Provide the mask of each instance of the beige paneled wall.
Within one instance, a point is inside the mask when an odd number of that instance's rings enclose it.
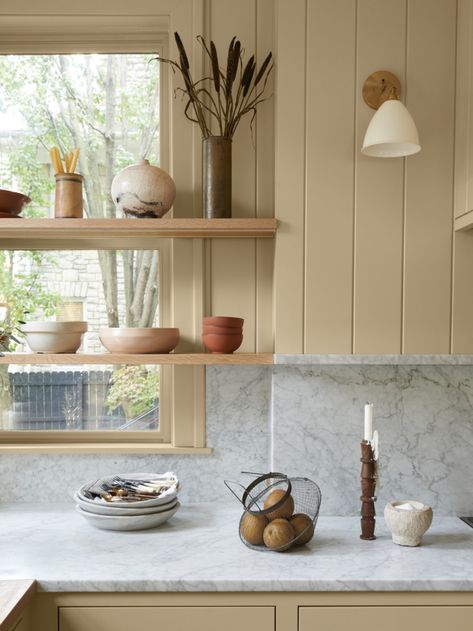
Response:
[[[276,215],[281,222],[276,243],[274,313],[277,351],[291,353],[440,353],[473,351],[466,341],[465,303],[471,302],[465,266],[472,258],[465,253],[473,245],[468,234],[458,238],[454,277],[452,269],[453,236],[453,193],[456,21],[456,0],[279,0],[276,4],[277,91],[276,110]],[[393,70],[400,78],[405,102],[416,120],[423,148],[420,154],[404,159],[374,159],[360,155],[360,145],[373,112],[362,102],[361,89],[366,76],[378,69]],[[453,277],[458,315],[452,321]]]
[[[274,242],[249,240],[215,240],[207,245],[207,257],[209,268],[207,287],[207,311],[216,314],[241,316],[245,318],[243,351],[269,351],[273,349],[272,296]],[[251,133],[249,117],[240,124],[233,141],[233,217],[265,217],[274,215],[274,98],[259,107],[259,114]],[[234,34],[240,39],[247,52],[246,59],[256,50],[258,63],[262,62],[268,52],[274,49],[274,4],[272,0],[209,0],[206,5],[207,30],[219,50],[225,53]]]

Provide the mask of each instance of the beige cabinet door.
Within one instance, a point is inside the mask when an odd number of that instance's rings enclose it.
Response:
[[[59,631],[245,631],[245,629],[258,629],[258,631],[275,631],[275,612],[273,607],[193,607],[61,607],[59,611]]]
[[[299,631],[365,631],[369,629],[378,629],[384,631],[417,631],[421,630],[436,631],[473,631],[473,607],[463,606],[438,606],[378,607],[372,606],[370,607],[301,607],[299,611]]]

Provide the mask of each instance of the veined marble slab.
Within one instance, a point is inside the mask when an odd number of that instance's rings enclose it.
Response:
[[[76,513],[71,505],[39,505],[17,504],[0,506],[0,579],[37,578],[39,590],[58,592],[103,592],[267,591],[473,591],[473,530],[455,517],[435,519],[420,548],[404,548],[393,544],[381,518],[377,519],[377,541],[369,542],[359,540],[359,518],[320,518],[314,539],[308,546],[285,553],[259,552],[244,547],[238,536],[239,507],[235,504],[211,503],[185,505],[167,524],[150,531],[117,533],[94,529]]]
[[[314,354],[300,354],[294,355],[286,354],[276,354],[273,362],[277,365],[473,365],[473,355],[449,355],[445,354],[441,355],[373,355],[349,354],[345,355],[333,354],[318,355]]]
[[[379,484],[377,490],[379,512],[390,499],[410,499],[422,501],[441,514],[473,514],[473,366],[370,366],[347,365],[343,366],[275,366],[273,376],[273,460],[271,470],[309,477],[319,484],[324,498],[323,514],[353,515],[359,512],[360,442],[363,436],[363,414],[365,401],[374,403],[374,425],[380,436]]]
[[[153,471],[158,472],[175,471],[182,483],[182,497],[186,501],[228,500],[229,493],[222,481],[227,478],[233,479],[242,469],[253,471],[266,471],[269,463],[271,373],[266,367],[256,366],[207,367],[206,423],[207,445],[213,448],[212,455],[67,454],[2,454],[0,458],[0,502],[60,502],[67,501],[76,489],[88,481],[119,472]]]

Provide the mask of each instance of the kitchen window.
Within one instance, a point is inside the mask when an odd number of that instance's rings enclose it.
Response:
[[[132,8],[120,0],[114,4],[114,15],[105,15],[99,3],[86,0],[80,7],[60,6],[46,0],[44,14],[36,15],[34,2],[0,9],[0,186],[30,193],[34,200],[25,216],[50,216],[53,202],[53,181],[47,148],[57,144],[62,151],[81,147],[79,170],[85,176],[84,197],[85,216],[113,218],[115,210],[109,192],[112,178],[121,168],[144,157],[179,176],[183,190],[193,190],[194,170],[189,157],[195,151],[191,127],[182,125],[181,103],[175,104],[170,69],[154,60],[157,56],[168,56],[169,31],[194,32],[193,0],[185,0],[178,5],[167,0],[136,0]],[[10,364],[9,375],[16,373],[18,382],[40,382],[34,399],[18,391],[17,413],[6,414],[0,444],[22,451],[40,444],[46,451],[69,450],[68,445],[83,451],[208,451],[205,447],[204,414],[204,368],[192,366],[76,366],[64,384],[59,384],[59,397],[50,381],[59,379],[51,366],[15,368]],[[203,256],[201,243],[174,243],[167,239],[156,241],[153,253],[110,248],[96,252],[105,290],[103,296],[109,325],[127,324],[127,316],[116,317],[121,308],[111,296],[109,279],[128,257],[154,256],[158,272],[159,299],[154,323],[181,328],[183,352],[193,350],[202,313]],[[91,320],[91,303],[79,284],[88,280],[83,269],[78,276],[68,259],[79,254],[65,251],[56,256],[63,266],[61,278],[50,279],[49,289],[63,298],[46,317],[59,320],[82,309],[84,319]],[[41,415],[30,408],[24,415],[23,399],[47,402],[58,425],[42,424]],[[122,398],[130,381],[145,381],[146,396],[132,409]],[[91,333],[84,342],[84,350],[94,352],[97,342]],[[193,195],[185,195],[187,207],[179,216],[193,214]],[[103,381],[101,394],[90,385],[95,378]],[[152,385],[157,386],[157,397],[147,396]],[[55,257],[53,252],[41,252],[41,257]],[[11,388],[4,375],[2,386]],[[20,428],[22,415],[29,420]]]

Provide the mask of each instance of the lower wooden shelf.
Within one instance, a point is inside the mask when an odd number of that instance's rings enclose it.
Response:
[[[85,364],[108,365],[271,365],[275,362],[273,353],[242,353],[233,354],[181,353],[159,354],[86,353],[64,354],[16,353],[6,353],[0,357],[0,364],[25,365],[81,365]]]

